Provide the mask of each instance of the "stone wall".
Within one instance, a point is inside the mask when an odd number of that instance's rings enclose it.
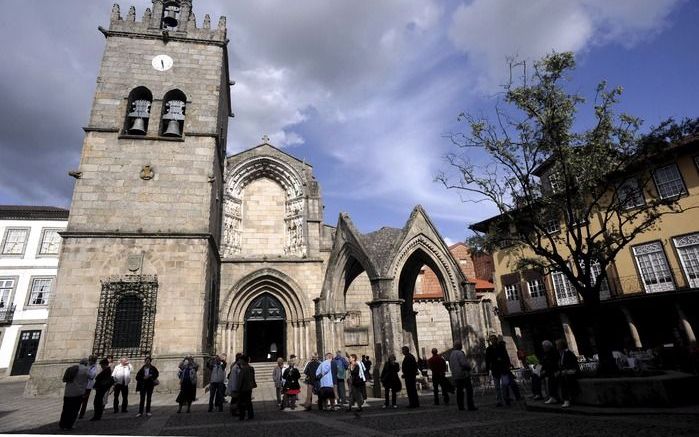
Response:
[[[208,288],[207,280],[209,243],[206,239],[128,238],[94,238],[65,238],[62,244],[61,261],[56,283],[56,293],[51,303],[48,324],[36,364],[32,368],[30,382],[38,394],[45,394],[54,385],[46,381],[46,367],[55,364],[62,368],[65,363],[72,363],[92,353],[101,291],[101,282],[115,276],[137,273],[157,276],[158,285],[152,353],[154,359],[183,357],[188,354],[201,354],[205,352],[206,340],[205,312]],[[129,255],[143,256],[142,268],[132,273],[127,267],[127,259]]]
[[[286,194],[282,187],[272,180],[262,177],[246,186],[243,193],[242,206],[241,253],[247,256],[264,255],[282,255],[285,243],[285,224],[284,219]]]
[[[347,353],[354,353],[361,357],[361,355],[373,355],[374,336],[372,326],[371,311],[367,303],[372,300],[372,294],[371,285],[366,273],[363,273],[353,280],[345,295],[346,309],[347,315],[344,321],[344,343]]]
[[[453,345],[453,341],[448,311],[441,301],[437,300],[418,300],[413,303],[413,310],[417,312],[416,319],[418,338],[418,351],[420,355],[429,358],[431,355],[431,349],[436,348],[441,352],[451,348]]]

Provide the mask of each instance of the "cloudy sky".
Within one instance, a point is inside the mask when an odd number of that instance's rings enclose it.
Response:
[[[334,224],[340,211],[348,211],[359,228],[366,233],[383,225],[402,226],[414,204],[423,204],[449,242],[465,238],[467,225],[495,213],[486,204],[465,202],[433,181],[451,144],[445,135],[464,128],[455,121],[459,112],[481,113],[492,107],[507,76],[506,57],[533,59],[554,50],[575,50],[579,65],[572,88],[589,95],[600,78],[625,88],[622,109],[642,117],[649,126],[666,117],[699,117],[699,57],[696,45],[699,38],[699,2],[676,0],[475,0],[469,1],[343,0],[193,0],[199,24],[208,12],[214,24],[221,14],[228,18],[231,77],[238,83],[231,90],[236,117],[230,120],[228,154],[259,144],[262,135],[269,134],[274,144],[313,164],[324,194],[327,222]],[[112,1],[94,0],[0,0],[0,96],[0,203],[69,205],[73,182],[66,172],[78,166],[84,127],[87,121],[104,41],[96,26],[108,24]],[[139,18],[151,1],[134,0],[121,4],[122,15],[134,4]]]

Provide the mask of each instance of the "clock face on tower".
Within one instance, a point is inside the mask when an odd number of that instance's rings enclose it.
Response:
[[[173,60],[170,56],[161,54],[156,56],[152,59],[152,65],[155,70],[160,71],[166,71],[170,69],[173,65]]]

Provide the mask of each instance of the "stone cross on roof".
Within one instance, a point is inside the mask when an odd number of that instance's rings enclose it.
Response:
[[[270,139],[268,135],[263,135],[261,139],[262,139],[263,143],[269,144]]]

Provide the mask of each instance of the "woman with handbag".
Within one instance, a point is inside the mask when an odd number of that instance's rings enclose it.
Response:
[[[144,364],[137,373],[136,378],[137,383],[136,387],[136,391],[140,393],[139,414],[138,412],[137,417],[141,417],[144,413],[144,403],[145,405],[145,413],[149,418],[151,415],[151,400],[154,387],[159,384],[158,380],[159,372],[156,367],[152,366],[152,361],[151,357],[145,357]]]
[[[366,377],[364,373],[363,366],[358,362],[356,354],[351,354],[349,364],[349,373],[350,391],[348,411],[352,411],[353,404],[357,405],[356,414],[362,412],[362,407],[364,400],[363,389],[365,386]]]

